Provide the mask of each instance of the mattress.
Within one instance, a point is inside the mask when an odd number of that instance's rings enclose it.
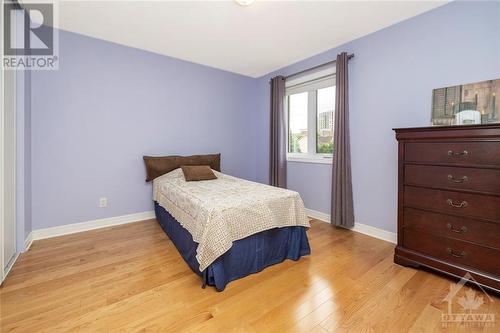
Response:
[[[199,264],[199,270],[203,271],[219,257],[231,248],[234,242],[262,231],[278,228],[297,226],[310,227],[303,203],[298,192],[274,187],[249,181],[234,177],[215,171],[217,179],[204,181],[186,182],[181,169],[177,169],[155,179],[153,183],[153,200],[171,214],[179,224],[191,234],[193,241],[197,243],[196,258]]]

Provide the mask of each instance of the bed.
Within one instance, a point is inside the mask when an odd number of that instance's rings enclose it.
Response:
[[[297,192],[252,182],[227,175],[220,172],[220,154],[210,155],[161,157],[162,167],[157,160],[155,167],[151,167],[152,157],[145,157],[149,180],[153,180],[153,196],[156,218],[164,231],[172,241],[182,257],[191,269],[202,278],[202,286],[211,285],[221,292],[232,281],[262,270],[268,266],[282,262],[286,259],[297,260],[302,256],[310,254],[310,249],[306,233],[309,223],[302,200]],[[198,181],[186,181],[180,165],[210,165],[217,179]]]

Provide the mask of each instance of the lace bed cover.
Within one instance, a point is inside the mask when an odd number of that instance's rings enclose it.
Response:
[[[302,199],[297,192],[253,182],[234,177],[215,171],[217,179],[204,181],[186,181],[180,168],[156,178],[153,182],[153,199],[170,213],[192,236],[194,241],[198,244],[196,257],[200,265],[199,270],[203,271],[220,256],[230,249],[233,242],[263,231],[279,227],[299,226],[310,227],[309,222]]]

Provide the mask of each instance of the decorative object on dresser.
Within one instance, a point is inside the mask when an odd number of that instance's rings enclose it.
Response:
[[[500,293],[500,124],[481,125],[451,126],[394,129],[399,144],[398,185],[398,242],[395,251],[394,261],[399,264],[412,267],[424,266],[461,279],[468,271],[479,284]]]
[[[500,78],[498,79],[434,89],[432,96],[432,125],[454,125],[475,124],[500,123],[500,100],[496,98],[500,93]]]

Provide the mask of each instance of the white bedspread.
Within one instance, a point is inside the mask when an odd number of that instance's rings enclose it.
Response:
[[[153,199],[169,212],[192,236],[194,241],[198,243],[197,253],[196,257],[200,265],[201,272],[220,256],[230,249],[233,242],[259,232],[278,227],[299,226],[310,227],[302,199],[297,192],[248,181],[213,171],[218,178],[214,180],[186,182],[181,169],[177,169],[155,179],[153,183]]]

